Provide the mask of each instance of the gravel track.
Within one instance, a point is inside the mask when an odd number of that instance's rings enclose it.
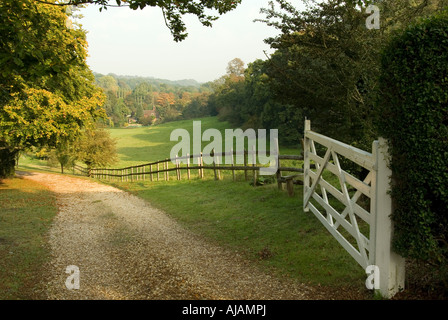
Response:
[[[147,202],[121,190],[84,179],[45,173],[27,173],[21,172],[17,174],[24,178],[33,180],[47,187],[56,194],[59,211],[48,234],[51,257],[45,267],[46,279],[40,289],[39,296],[50,300],[75,299],[88,300],[183,300],[198,299],[217,300],[222,299],[237,300],[291,300],[320,299],[317,290],[291,280],[278,278],[262,272],[251,263],[234,253],[210,243],[185,229],[163,212],[154,208]],[[68,290],[65,285],[67,277],[66,266],[76,265],[80,271],[80,288],[76,290]]]

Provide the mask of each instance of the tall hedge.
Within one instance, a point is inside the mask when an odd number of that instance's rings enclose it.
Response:
[[[391,168],[393,172],[392,191],[394,206],[392,217],[395,223],[394,247],[396,251],[405,257],[432,262],[444,266],[448,260],[448,12],[444,11],[422,20],[393,35],[382,56],[382,72],[380,82],[381,97],[379,103],[378,132],[385,138],[389,139],[391,155]]]

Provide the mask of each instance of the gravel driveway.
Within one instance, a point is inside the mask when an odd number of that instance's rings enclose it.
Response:
[[[17,173],[25,178],[41,183],[56,193],[59,211],[49,232],[49,244],[51,248],[51,259],[47,263],[45,270],[45,280],[39,295],[46,299],[77,299],[150,300],[205,299],[209,300],[226,299],[296,300],[320,298],[317,291],[302,284],[265,274],[240,256],[208,242],[202,238],[186,230],[163,212],[154,208],[147,202],[121,190],[84,179],[45,173],[23,173]],[[73,265],[79,268],[79,289],[68,290],[65,284],[67,278],[66,267]]]

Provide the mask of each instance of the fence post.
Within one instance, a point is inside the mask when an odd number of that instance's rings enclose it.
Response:
[[[175,157],[175,162],[176,174],[177,180],[179,180],[179,176],[178,163],[177,154]]]
[[[204,177],[204,173],[203,162],[203,154],[201,151],[200,157],[201,173],[201,179],[205,178]]]
[[[404,289],[405,273],[405,259],[392,251],[393,227],[393,222],[390,217],[392,213],[392,200],[389,192],[390,188],[390,181],[392,173],[389,167],[389,157],[387,140],[380,138],[374,142],[372,153],[376,160],[377,168],[376,186],[374,193],[374,199],[370,199],[372,200],[375,211],[374,239],[370,241],[375,241],[374,256],[374,265],[379,269],[379,291],[382,296],[386,298],[390,298],[400,291]]]
[[[180,164],[177,154],[176,157],[176,168],[177,180],[181,180],[180,171]]]
[[[190,179],[190,156],[188,152],[187,154],[187,175],[189,181]]]
[[[310,168],[309,151],[309,139],[306,137],[307,131],[311,131],[311,124],[310,120],[305,120],[304,133],[304,137],[303,144],[304,148],[303,152],[304,158],[304,184],[303,186],[304,190],[303,194],[304,198],[303,204],[304,208],[303,207],[304,212],[309,212],[309,208],[305,204],[305,200],[307,192],[308,194],[308,190],[310,187],[310,179],[309,172]]]
[[[244,153],[244,166],[247,167],[248,163],[247,156],[248,158],[248,151],[245,150]],[[245,181],[249,180],[248,179],[247,169],[244,170],[245,177]]]
[[[283,190],[282,175],[281,176],[280,166],[280,162],[279,155],[280,157],[279,144],[278,139],[275,139],[275,144],[277,156],[276,162],[277,160],[277,169],[276,176],[278,188],[279,190]]]
[[[252,147],[252,157],[253,167],[257,166],[256,165],[256,149],[254,144]],[[257,177],[257,173],[255,168],[253,171],[253,182],[254,188],[256,185]]]
[[[216,164],[218,168],[217,173],[218,171],[218,180],[221,180],[221,170],[219,169],[220,165],[219,155],[217,155],[216,158]]]
[[[217,179],[216,163],[215,158],[215,149],[212,150],[212,155],[211,153],[213,161],[212,163],[214,172],[214,177],[216,181]]]
[[[169,173],[168,168],[169,170],[169,159],[166,159],[165,161],[166,167],[166,171],[167,169],[166,174],[166,181],[169,181]]]
[[[231,166],[234,167],[234,155],[233,148],[231,148]],[[235,172],[234,168],[232,169],[233,181],[235,181]]]

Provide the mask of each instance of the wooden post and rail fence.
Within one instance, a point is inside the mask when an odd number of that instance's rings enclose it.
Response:
[[[196,155],[189,155],[172,159],[166,159],[144,164],[120,168],[96,168],[90,169],[77,165],[73,165],[73,173],[79,173],[86,176],[98,179],[121,182],[150,181],[169,181],[170,179],[181,180],[185,178],[185,174],[181,174],[186,172],[186,179],[190,180],[195,174],[200,179],[204,179],[206,171],[212,171],[215,180],[219,180],[223,179],[224,171],[231,172],[233,181],[236,181],[236,171],[244,171],[244,180],[249,181],[251,175],[254,186],[259,176],[259,170],[267,167],[257,164],[257,153],[255,150],[238,152],[233,150],[229,152],[213,153],[209,155],[200,154]],[[303,160],[303,156],[297,155],[280,155],[279,153],[277,160],[278,167],[275,176],[277,180],[279,189],[283,189],[283,184],[286,184],[289,196],[293,196],[293,184],[301,183],[303,174],[303,168],[293,167],[280,167],[280,160]],[[235,157],[244,156],[244,164],[240,165],[235,164]],[[204,164],[204,158],[208,156],[213,159],[211,164]],[[224,163],[225,156],[232,160],[230,164]],[[282,172],[288,172],[290,175],[282,175]],[[252,161],[248,161],[250,156]]]

